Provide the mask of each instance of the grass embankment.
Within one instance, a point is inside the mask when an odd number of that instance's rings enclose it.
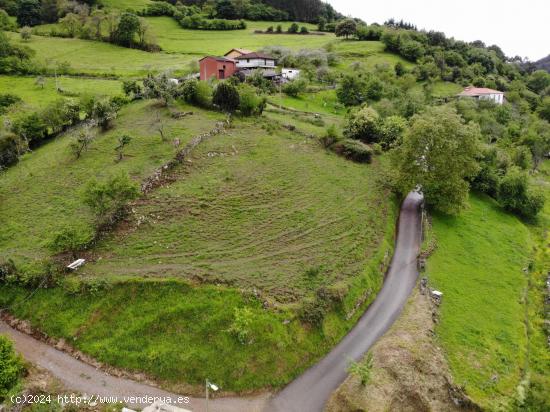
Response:
[[[109,97],[122,94],[121,82],[116,80],[78,78],[62,76],[58,76],[57,85],[64,91],[64,95],[56,90],[56,81],[53,77],[44,78],[44,87],[41,86],[36,83],[36,77],[0,76],[0,90],[14,94],[21,98],[22,102],[14,106],[7,112],[7,116],[16,116],[22,112],[42,109],[54,101],[72,96],[76,96],[86,94],[90,94],[96,96],[107,96]]]
[[[283,130],[274,130],[272,136],[249,121],[237,123],[229,134],[215,137],[198,148],[190,164],[177,171],[177,180],[135,204],[133,217],[92,253],[101,259],[84,267],[79,277],[93,276],[97,279],[115,279],[95,294],[71,292],[70,285],[35,292],[7,286],[0,287],[0,306],[9,306],[15,316],[27,319],[50,336],[61,338],[102,361],[118,367],[144,372],[173,388],[184,382],[198,385],[208,377],[227,390],[247,390],[286,384],[331,348],[356,321],[362,309],[372,301],[382,282],[381,264],[392,252],[396,207],[374,183],[378,165],[360,166],[324,151],[315,142]],[[1,245],[3,255],[45,255],[42,240],[64,223],[88,219],[77,198],[79,183],[74,177],[122,166],[136,177],[151,169],[153,144],[163,146],[155,136],[152,143],[114,167],[109,144],[76,164],[59,157],[63,147],[54,148],[63,138],[44,147],[25,160],[0,178],[9,184],[2,196],[2,220],[11,223]],[[344,292],[343,301],[327,314],[320,328],[303,327],[292,306],[264,307],[265,299],[301,302],[321,286],[335,286]],[[230,332],[236,307],[251,310],[244,346]],[[128,116],[133,128],[140,129],[136,116]],[[135,225],[137,216],[145,216],[144,224]],[[16,190],[15,180],[18,175],[21,189]],[[47,156],[57,156],[54,164]],[[164,151],[154,157],[156,163]],[[263,298],[255,297],[255,288]]]
[[[314,93],[305,93],[297,97],[291,97],[281,93],[270,96],[269,101],[277,105],[304,112],[343,116],[347,110],[338,100],[335,90],[325,90]]]
[[[433,216],[433,229],[439,246],[428,262],[428,275],[433,286],[444,293],[441,309],[441,321],[436,330],[441,344],[446,353],[456,384],[464,386],[468,394],[478,403],[487,409],[510,408],[521,380],[527,357],[527,341],[525,320],[525,296],[529,277],[522,270],[528,266],[533,245],[528,228],[515,217],[505,212],[491,199],[471,196],[468,209],[457,217]]]
[[[135,180],[140,181],[173,156],[176,150],[172,142],[174,138],[179,138],[182,145],[195,135],[211,129],[217,119],[222,118],[220,114],[192,109],[196,114],[179,121],[170,118],[166,109],[157,109],[152,101],[145,101],[124,107],[112,130],[97,135],[90,148],[80,159],[76,160],[69,147],[78,130],[66,134],[23,156],[19,164],[8,169],[0,175],[0,219],[2,226],[0,233],[0,258],[14,258],[17,264],[35,264],[49,255],[46,245],[55,232],[69,226],[89,230],[94,220],[87,208],[82,204],[81,193],[85,184],[92,178],[101,178],[119,171],[127,171]],[[133,138],[125,151],[124,161],[116,162],[115,148],[118,136],[128,134]],[[163,142],[157,130],[157,119],[156,114],[159,110],[168,141]]]
[[[342,72],[349,72],[351,63],[358,63],[363,67],[369,69],[373,69],[378,65],[384,65],[393,68],[399,61],[408,70],[413,68],[414,64],[404,59],[396,54],[389,53],[385,51],[385,45],[379,41],[371,41],[337,40],[332,43],[333,50],[340,58],[336,69]]]

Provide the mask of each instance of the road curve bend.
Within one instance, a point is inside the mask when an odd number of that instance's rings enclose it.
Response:
[[[310,368],[294,381],[289,384],[270,401],[265,410],[267,412],[321,412],[333,391],[345,380],[350,359],[359,360],[369,349],[392,325],[402,310],[416,282],[418,275],[417,258],[421,242],[421,217],[420,208],[423,200],[422,195],[412,191],[403,202],[399,218],[397,239],[394,254],[383,286],[376,298],[351,331],[319,362]]]
[[[417,193],[410,193],[403,202],[400,213],[397,240],[395,250],[385,282],[378,296],[347,336],[324,358],[270,399],[268,394],[247,398],[243,397],[219,398],[210,401],[209,412],[317,412],[322,411],[326,402],[332,393],[346,377],[349,359],[359,360],[370,347],[393,323],[401,311],[416,281],[418,274],[416,261],[420,243],[420,206],[423,198]],[[142,397],[146,395],[156,397],[177,399],[178,395],[141,383],[126,378],[112,376],[46,344],[14,329],[6,323],[0,320],[0,333],[9,336],[13,341],[16,349],[29,361],[48,371],[65,385],[67,389],[90,395],[128,397]],[[189,398],[189,403],[177,406],[197,412],[205,411],[205,398]],[[145,405],[131,404],[129,406],[142,407]]]

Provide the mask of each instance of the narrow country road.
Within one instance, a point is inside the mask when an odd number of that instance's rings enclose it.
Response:
[[[359,360],[377,340],[381,336],[387,331],[399,315],[415,284],[418,276],[417,257],[421,242],[421,223],[420,206],[423,198],[417,193],[412,192],[407,196],[402,205],[399,220],[397,242],[388,273],[383,286],[377,297],[355,326],[335,348],[319,362],[287,386],[273,398],[265,410],[271,412],[321,412],[332,392],[345,380],[350,359]]]
[[[401,311],[416,281],[418,274],[416,260],[420,244],[420,205],[423,197],[416,193],[410,193],[403,203],[399,219],[397,242],[389,271],[382,289],[373,303],[346,337],[325,357],[271,399],[268,394],[249,398],[222,398],[210,400],[209,412],[321,412],[331,394],[346,377],[349,359],[359,360],[375,341],[390,327]],[[14,342],[16,349],[29,361],[48,371],[65,385],[67,389],[90,395],[126,397],[137,397],[150,396],[176,399],[180,396],[151,386],[128,379],[111,376],[50,346],[12,328],[4,322],[0,320],[0,334],[8,335]],[[175,405],[195,412],[205,411],[205,398],[189,398],[189,403],[181,403]],[[145,405],[129,402],[129,406],[140,407]]]

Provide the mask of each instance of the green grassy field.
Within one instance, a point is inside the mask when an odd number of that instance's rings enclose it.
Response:
[[[210,140],[197,150],[188,169],[179,171],[176,182],[135,205],[134,222],[129,223],[130,227],[139,226],[136,230],[126,230],[100,245],[94,252],[99,257],[95,263],[86,267],[83,274],[101,277],[177,277],[249,288],[254,287],[282,301],[294,301],[313,293],[320,287],[351,279],[365,267],[377,249],[387,227],[387,206],[379,201],[385,196],[373,183],[378,168],[354,164],[323,150],[315,142],[280,131],[271,136],[257,126],[239,122],[230,134]]]
[[[180,138],[182,145],[194,135],[212,129],[214,122],[222,116],[212,112],[202,112],[193,107],[196,114],[181,121],[172,120],[163,109],[161,117],[165,123],[165,131],[169,140],[163,143],[156,129],[156,109],[150,100],[128,106],[122,110],[113,130],[98,134],[88,151],[79,160],[75,160],[69,149],[72,138],[71,132],[46,144],[34,152],[26,154],[18,165],[7,170],[0,177],[0,221],[4,222],[0,237],[0,258],[14,257],[17,263],[32,265],[49,254],[45,244],[50,240],[53,233],[67,226],[77,226],[85,230],[92,224],[92,217],[82,204],[80,195],[83,185],[93,177],[101,178],[121,170],[128,172],[135,179],[140,181],[173,156],[175,152],[172,142],[172,138]],[[126,152],[127,156],[122,162],[116,163],[114,149],[117,144],[116,138],[125,132],[133,138]]]
[[[53,69],[57,64],[68,62],[72,70],[78,73],[82,73],[125,76],[130,77],[144,76],[151,71],[159,71],[186,72],[189,62],[194,59],[190,56],[181,54],[151,53],[138,50],[119,47],[108,43],[76,39],[70,39],[40,36],[32,36],[32,40],[28,42],[22,42],[18,33],[7,33],[14,43],[25,45],[36,51],[36,58],[38,62]]]
[[[107,8],[112,8],[122,10],[127,10],[129,9],[138,11],[142,9],[153,2],[150,0],[102,0],[101,3]]]
[[[347,110],[338,100],[335,90],[327,90],[314,93],[305,93],[296,98],[288,96],[285,94],[278,94],[270,96],[269,101],[282,106],[296,110],[313,113],[339,115],[344,115]]]
[[[337,53],[340,58],[337,68],[341,71],[346,72],[352,63],[358,63],[363,67],[367,69],[373,69],[378,65],[386,65],[392,67],[399,61],[408,69],[414,68],[414,64],[395,54],[389,53],[384,51],[385,46],[382,42],[376,41],[369,41],[337,40],[332,43],[334,52]]]
[[[64,95],[56,91],[56,82],[55,78],[45,78],[43,87],[36,84],[36,77],[0,76],[0,90],[9,92],[18,96],[22,99],[22,102],[13,107],[7,114],[8,116],[13,115],[17,115],[23,111],[27,111],[40,109],[57,100],[65,98],[66,94],[75,95],[90,94],[100,96],[113,96],[122,94],[122,82],[114,80],[78,78],[71,77],[59,76],[57,82],[59,87],[67,93]]]
[[[528,264],[533,245],[528,228],[515,217],[504,212],[491,199],[472,196],[467,210],[457,218],[436,215],[433,219],[433,228],[438,244],[437,250],[429,260],[427,272],[433,286],[444,293],[441,309],[441,321],[436,330],[442,346],[446,354],[457,385],[464,385],[467,392],[477,402],[489,410],[509,410],[517,387],[521,381],[527,355],[527,344],[525,318],[525,296],[527,285],[527,278],[523,271]]]
[[[290,26],[291,22],[247,22],[247,29],[243,30],[223,31],[207,31],[182,29],[176,21],[168,17],[148,17],[147,20],[158,43],[164,51],[171,53],[181,53],[193,55],[200,58],[206,55],[222,55],[234,48],[240,48],[256,50],[266,46],[275,45],[289,47],[294,49],[307,48],[318,48],[336,38],[331,34],[321,35],[255,34],[254,30],[264,30],[270,26],[282,25],[285,31]],[[315,26],[301,22],[300,25],[308,26],[310,30],[314,30]]]

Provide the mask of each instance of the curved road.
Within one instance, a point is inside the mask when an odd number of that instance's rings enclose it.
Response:
[[[383,286],[375,300],[353,328],[336,347],[320,361],[287,386],[272,399],[266,410],[275,412],[320,412],[335,389],[345,380],[350,359],[359,360],[377,340],[381,336],[388,330],[400,313],[412,290],[418,277],[417,258],[421,242],[421,220],[420,207],[423,196],[413,191],[407,196],[402,205],[399,220],[397,242],[388,273]]]
[[[371,346],[393,323],[401,311],[418,277],[416,260],[420,245],[420,206],[423,198],[418,193],[410,193],[404,201],[400,211],[397,241],[390,268],[380,293],[349,334],[326,356],[271,399],[266,395],[248,398],[221,398],[210,401],[209,412],[257,412],[261,411],[278,412],[320,412],[333,391],[341,384],[347,375],[349,359],[359,360]],[[151,386],[128,379],[111,376],[50,346],[12,328],[4,322],[0,321],[0,333],[11,337],[17,350],[29,361],[49,371],[69,389],[88,394],[123,397],[148,395],[175,399],[179,396]],[[197,412],[205,410],[205,400],[201,398],[189,398],[189,402],[176,405]],[[144,406],[137,403],[129,402],[129,406]]]

